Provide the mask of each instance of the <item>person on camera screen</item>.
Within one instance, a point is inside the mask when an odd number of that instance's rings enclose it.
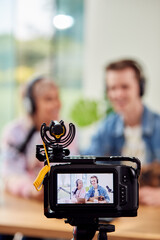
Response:
[[[97,202],[105,203],[109,203],[110,199],[107,193],[106,189],[105,189],[101,186],[98,184],[98,177],[96,176],[91,176],[90,178],[90,182],[92,186],[91,187],[86,194],[85,199],[86,197],[86,201],[96,202],[99,203]]]
[[[106,80],[106,90],[107,96],[112,105],[114,113],[111,114],[102,120],[98,129],[93,137],[89,148],[83,153],[88,155],[111,156],[121,156],[135,157],[139,158],[142,164],[142,167],[155,161],[160,162],[160,115],[150,110],[147,106],[143,104],[142,98],[145,92],[145,85],[146,81],[143,72],[142,68],[138,62],[131,59],[122,59],[108,64],[105,69],[106,73],[105,82]],[[152,190],[146,186],[140,189],[140,203],[151,205],[160,205],[160,188],[152,188]]]
[[[83,186],[83,181],[81,179],[77,179],[76,182],[76,187],[77,188],[73,189],[72,194],[72,202],[79,202],[80,200],[85,198],[86,192],[85,188]]]

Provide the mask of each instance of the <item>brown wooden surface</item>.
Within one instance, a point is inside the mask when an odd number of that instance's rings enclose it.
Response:
[[[50,237],[55,238],[53,237],[71,239],[72,235],[72,227],[68,224],[64,224],[64,220],[52,219],[47,219],[43,214],[43,204],[37,201],[36,201],[14,197],[10,195],[5,195],[4,204],[0,206],[0,233],[15,234],[13,233],[19,232],[23,233],[23,234],[28,236],[45,237]]]
[[[116,231],[113,233],[108,234],[109,238],[109,240],[135,240],[133,239],[140,240],[152,240],[157,239],[155,240],[160,240],[160,207],[156,207],[140,206],[137,217],[129,218],[121,218],[117,219],[112,223],[116,225],[115,226]]]
[[[43,204],[36,201],[23,199],[9,195],[5,195],[4,203],[0,207],[0,233],[15,234],[13,233],[20,232],[25,235],[29,236],[57,238],[72,239],[72,228],[69,224],[65,224],[64,220],[52,219],[47,219],[43,214]],[[141,206],[138,212],[138,217],[128,218],[121,218],[114,220],[112,224],[115,224],[116,232],[108,234],[108,239],[111,240],[155,240],[153,239],[160,240],[160,208],[153,207]]]

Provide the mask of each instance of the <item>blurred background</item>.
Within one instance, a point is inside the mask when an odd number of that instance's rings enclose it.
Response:
[[[39,74],[46,74],[52,77],[60,88],[60,93],[62,104],[61,118],[69,122],[73,122],[78,126],[81,138],[79,147],[83,148],[89,141],[90,136],[95,129],[95,125],[105,114],[111,110],[105,95],[104,70],[106,64],[113,60],[124,58],[133,58],[137,60],[142,64],[147,80],[147,91],[143,101],[154,110],[160,112],[159,98],[160,80],[160,71],[159,67],[160,61],[160,0],[103,0],[99,1],[91,0],[6,0],[0,0],[0,107],[0,137],[5,124],[23,113],[24,112],[19,93],[21,85],[25,83],[32,75]]]

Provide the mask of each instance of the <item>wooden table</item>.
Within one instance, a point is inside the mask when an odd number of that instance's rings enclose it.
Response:
[[[4,204],[0,206],[0,233],[11,234],[15,234],[16,232],[20,232],[25,235],[28,236],[40,237],[57,238],[62,238],[71,239],[72,237],[72,232],[73,226],[72,228],[69,224],[65,224],[63,219],[47,219],[44,215],[43,204],[40,202],[32,200],[24,199],[5,194]]]
[[[64,220],[54,219],[47,219],[43,214],[43,204],[36,201],[23,199],[9,195],[5,195],[4,203],[0,207],[0,233],[15,234],[13,233],[20,232],[27,236],[57,238],[72,239],[72,228],[69,224],[65,224]],[[114,220],[112,224],[115,224],[116,232],[108,234],[108,239],[111,240],[160,240],[160,208],[152,207],[140,206],[138,213],[138,217],[128,218],[119,218]]]
[[[108,236],[110,236],[109,240],[155,240],[160,240],[160,207],[158,207],[140,206],[137,217],[129,218],[130,217],[124,218],[119,218],[117,219],[112,223],[116,225],[115,226],[116,231],[113,233],[108,234]]]

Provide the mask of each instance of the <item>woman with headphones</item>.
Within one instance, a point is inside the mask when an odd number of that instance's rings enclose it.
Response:
[[[86,189],[85,191],[85,188],[83,186],[83,181],[79,179],[77,179],[76,182],[76,187],[72,192],[72,202],[78,202],[82,200],[80,199],[84,199],[85,202]]]
[[[42,143],[39,131],[40,131],[41,124],[45,122],[48,126],[51,120],[59,120],[59,114],[61,106],[58,89],[54,82],[50,79],[44,76],[40,76],[29,81],[26,87],[24,97],[24,104],[27,114],[23,117],[21,119],[17,119],[13,122],[5,127],[5,129],[3,133],[1,155],[3,163],[2,166],[2,172],[4,181],[5,189],[6,190],[15,195],[21,196],[26,198],[30,198],[43,199],[43,191],[37,192],[33,186],[33,181],[34,181],[43,165],[44,164],[40,162],[35,158],[36,146],[38,144],[42,144]],[[70,147],[71,153],[76,153],[77,150],[74,142]]]

